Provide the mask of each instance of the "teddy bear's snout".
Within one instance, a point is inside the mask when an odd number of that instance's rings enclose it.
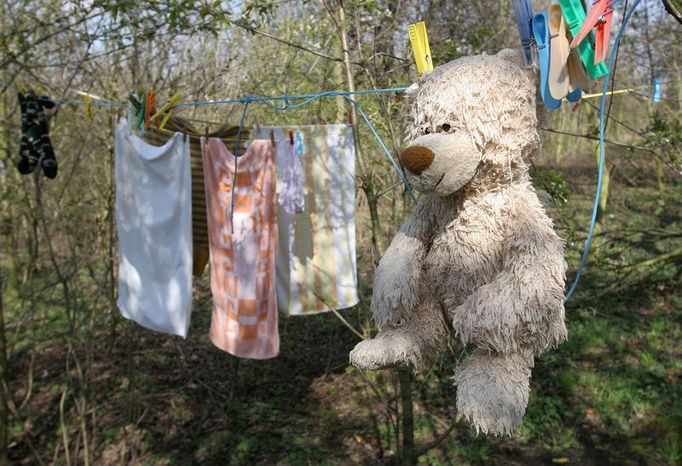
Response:
[[[401,159],[406,169],[412,173],[418,175],[429,167],[432,163],[434,159],[434,153],[429,148],[418,145],[410,146],[403,151],[401,155]]]

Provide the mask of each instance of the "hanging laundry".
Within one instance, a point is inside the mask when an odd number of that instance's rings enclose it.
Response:
[[[277,290],[279,310],[290,315],[306,315],[329,311],[329,306],[335,309],[350,308],[358,303],[355,239],[355,153],[352,129],[346,125],[283,127],[262,128],[257,137],[267,139],[272,129],[277,148],[278,192],[282,189],[282,177],[289,159],[289,130],[303,142],[299,158],[303,168],[305,192],[305,209],[302,213],[292,214],[280,207],[278,212],[279,242],[277,265]]]
[[[275,263],[277,240],[276,182],[274,153],[270,141],[253,141],[243,156],[235,157],[220,139],[201,137],[203,152],[211,263],[211,287],[213,298],[213,311],[210,335],[211,341],[218,347],[237,357],[256,359],[266,359],[276,357],[279,351],[278,319],[275,286]]]
[[[190,137],[190,152],[192,179],[192,222],[193,244],[193,276],[202,276],[209,259],[209,248],[203,166],[200,138],[201,134],[186,120],[180,117],[172,116],[163,128],[158,128],[152,124],[144,133],[143,137],[145,142],[157,146],[165,144],[173,135],[177,131],[182,132]],[[233,126],[224,126],[213,132],[208,136],[231,139],[236,137],[237,127]],[[244,152],[243,144],[230,145],[238,156]],[[249,141],[249,130],[243,127],[240,139]]]
[[[192,277],[191,179],[190,172],[189,145],[182,133],[176,133],[161,148],[146,143],[137,135],[126,132],[127,123],[123,120],[117,128],[115,149],[116,201],[116,217],[120,251],[118,306],[123,316],[149,329],[186,337],[191,317]]]
[[[291,215],[303,212],[305,208],[303,170],[300,160],[300,156],[303,155],[304,147],[302,137],[302,133],[297,132],[295,137],[293,131],[289,131],[289,141],[286,159],[282,164],[281,185],[278,196],[279,204],[286,213]]]
[[[54,179],[57,175],[58,166],[49,135],[48,123],[44,108],[50,109],[57,105],[46,96],[38,96],[30,91],[25,94],[18,92],[18,97],[22,114],[21,119],[22,132],[18,159],[16,165],[19,172],[24,175],[32,173],[39,163],[46,178]]]

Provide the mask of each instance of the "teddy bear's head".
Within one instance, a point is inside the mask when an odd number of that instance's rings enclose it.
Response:
[[[411,185],[420,192],[446,196],[458,191],[476,177],[485,176],[504,184],[518,175],[525,176],[527,165],[525,161],[539,147],[536,71],[524,68],[522,51],[504,50],[495,55],[482,55],[460,58],[436,68],[407,90],[411,105],[411,120],[407,127],[408,147],[400,154]]]

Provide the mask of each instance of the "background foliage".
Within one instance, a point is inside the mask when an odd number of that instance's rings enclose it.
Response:
[[[16,86],[29,86],[56,99],[82,99],[83,93],[122,102],[130,91],[155,90],[161,101],[178,92],[186,101],[354,88],[363,89],[408,85],[417,79],[406,32],[407,23],[425,19],[436,64],[462,56],[517,46],[518,38],[509,0],[483,0],[475,2],[338,0],[174,1],[107,1],[6,0],[0,3],[0,355],[0,464],[389,464],[403,457],[399,376],[394,372],[362,373],[347,366],[347,354],[358,339],[332,314],[281,320],[282,354],[270,362],[239,361],[209,344],[210,294],[206,277],[196,283],[191,337],[185,340],[144,331],[119,316],[116,306],[117,247],[113,214],[113,124],[123,112],[97,108],[89,119],[82,105],[62,104],[50,123],[60,167],[57,180],[20,176],[12,166],[18,147],[20,122]],[[635,89],[609,99],[607,179],[595,247],[584,280],[567,308],[570,340],[536,362],[529,409],[523,427],[511,438],[478,437],[466,423],[456,422],[455,391],[449,378],[461,351],[456,344],[428,373],[417,376],[412,387],[418,460],[425,464],[679,464],[682,460],[681,325],[682,145],[679,25],[653,0],[642,2],[621,45],[614,87]],[[544,124],[544,147],[532,164],[535,183],[565,243],[572,276],[583,243],[595,185],[596,99],[554,111]],[[359,125],[358,196],[358,247],[361,305],[342,313],[353,326],[368,335],[373,331],[368,306],[375,263],[412,206],[397,177],[367,130]],[[279,112],[255,104],[249,113],[248,124],[314,124],[347,121],[350,108],[340,99],[323,99],[299,111]],[[359,99],[391,150],[398,154],[402,143],[404,97],[383,95]],[[182,116],[215,123],[238,122],[240,106],[208,106],[183,109]],[[651,103],[649,82],[656,76],[664,81],[662,103]],[[549,5],[535,1],[537,11]]]

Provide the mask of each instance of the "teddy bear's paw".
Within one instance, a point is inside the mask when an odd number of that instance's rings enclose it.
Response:
[[[457,387],[457,405],[458,415],[470,421],[477,430],[498,435],[512,433],[521,423],[528,403],[530,370],[533,363],[532,355],[487,353],[479,350],[466,359],[455,371],[453,379]]]
[[[418,366],[421,359],[418,355],[418,348],[416,340],[408,335],[401,333],[393,333],[389,334],[381,334],[375,338],[370,340],[365,340],[357,344],[350,354],[350,363],[360,369],[373,370],[397,366],[409,366],[414,368]]]

